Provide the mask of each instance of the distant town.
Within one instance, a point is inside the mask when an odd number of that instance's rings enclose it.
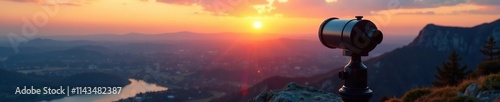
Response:
[[[1,65],[1,69],[32,75],[38,75],[47,77],[58,78],[68,77],[77,74],[87,72],[100,72],[112,74],[125,78],[130,78],[144,81],[166,87],[169,89],[163,93],[170,93],[171,98],[180,101],[205,99],[206,100],[232,93],[245,89],[271,76],[283,76],[288,77],[309,76],[323,73],[343,65],[348,62],[348,58],[338,53],[332,53],[330,49],[316,50],[319,45],[311,41],[305,40],[283,39],[275,39],[256,42],[223,42],[232,44],[224,44],[209,42],[204,43],[200,46],[196,44],[176,43],[172,44],[167,42],[156,43],[152,42],[144,43],[105,43],[88,41],[84,42],[62,41],[47,39],[35,39],[20,47],[20,53],[11,53],[11,55],[2,57]],[[190,96],[184,96],[178,93],[185,93]],[[5,50],[12,50],[8,47],[4,47]],[[296,49],[299,48],[307,48],[314,47],[310,49]],[[187,94],[190,92],[195,92],[195,94]]]

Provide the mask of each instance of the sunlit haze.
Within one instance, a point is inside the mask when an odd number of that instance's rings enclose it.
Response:
[[[204,33],[218,33],[222,32],[245,33],[252,33],[258,29],[259,33],[282,34],[316,34],[320,22],[329,17],[337,17],[345,19],[351,19],[357,15],[362,15],[373,21],[387,34],[416,35],[421,28],[429,23],[469,27],[498,19],[500,15],[498,3],[490,3],[486,1],[462,1],[446,2],[422,0],[401,1],[396,0],[273,0],[156,0],[1,0],[0,5],[0,28],[1,34],[14,33],[20,33],[26,21],[33,22],[41,34],[49,35],[88,34],[123,34],[133,32],[152,34],[186,31]]]

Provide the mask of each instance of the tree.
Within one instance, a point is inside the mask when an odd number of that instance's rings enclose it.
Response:
[[[499,54],[498,48],[499,50],[499,48],[495,46],[496,42],[493,36],[490,35],[487,40],[486,43],[480,51],[483,55],[487,56],[488,57],[484,60],[493,61],[491,60],[496,59],[495,56],[495,55]]]
[[[449,59],[448,61],[443,63],[441,67],[442,68],[436,67],[437,71],[436,79],[437,80],[433,81],[433,85],[437,87],[448,86],[455,86],[461,83],[462,80],[466,78],[467,74],[471,73],[469,72],[471,71],[466,71],[467,67],[467,65],[465,65],[461,66],[459,62],[461,59],[456,51],[452,51],[448,58]]]

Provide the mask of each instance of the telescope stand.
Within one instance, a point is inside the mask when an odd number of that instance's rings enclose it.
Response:
[[[368,87],[367,82],[367,67],[363,64],[361,60],[361,56],[367,56],[368,54],[369,53],[358,54],[352,53],[354,52],[344,50],[344,56],[350,56],[351,58],[349,63],[345,66],[343,70],[340,71],[338,75],[341,80],[343,80],[343,84],[345,84],[339,90],[339,94],[344,102],[368,102],[373,94],[373,91]]]

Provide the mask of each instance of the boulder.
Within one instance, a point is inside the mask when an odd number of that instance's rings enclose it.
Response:
[[[497,99],[500,99],[500,90],[488,90],[484,91],[480,91],[476,97],[477,98],[478,98],[480,102],[492,102]]]
[[[335,94],[322,91],[318,90],[313,87],[306,87],[300,86],[293,82],[288,84],[282,89],[280,90],[272,90],[268,92],[259,94],[259,95],[249,100],[248,102],[342,102],[342,101],[341,97],[340,97]]]
[[[464,95],[472,96],[476,96],[479,90],[478,85],[475,83],[473,83],[469,85],[464,92]]]
[[[464,93],[462,92],[457,92],[456,95],[459,96],[464,96]]]

